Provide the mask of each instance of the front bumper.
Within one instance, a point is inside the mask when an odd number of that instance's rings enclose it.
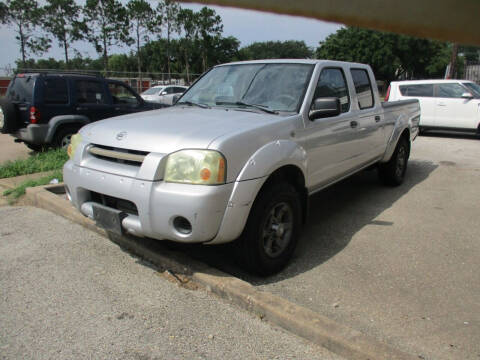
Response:
[[[147,181],[119,175],[112,174],[75,165],[71,160],[64,165],[64,180],[72,202],[84,215],[92,217],[93,193],[101,194],[112,197],[133,202],[137,208],[138,214],[128,214],[122,221],[122,226],[124,231],[133,235],[148,237],[160,240],[169,240],[187,243],[203,243],[212,241],[216,238],[221,226],[234,187],[233,183],[216,186],[193,185],[170,183],[159,181]],[[188,220],[191,225],[191,232],[187,234],[177,231],[174,225],[175,218],[180,216]],[[235,239],[222,237],[222,242],[230,241]],[[232,236],[238,236],[235,232]]]

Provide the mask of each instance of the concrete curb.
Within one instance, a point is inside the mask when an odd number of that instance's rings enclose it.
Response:
[[[26,181],[34,179],[39,179],[50,175],[54,173],[56,171],[52,170],[54,171],[49,171],[31,174],[8,178],[4,178],[0,179],[0,187],[2,187],[6,189],[14,189],[19,185]]]
[[[158,242],[142,239],[134,239],[121,237],[109,238],[142,258],[150,261],[161,269],[170,269],[187,275],[211,292],[230,302],[258,315],[272,323],[348,359],[363,360],[418,360],[417,356],[402,352],[350,328],[301,306],[297,305],[270,293],[258,290],[250,284],[192,259],[181,253],[168,250]],[[107,237],[106,232],[96,226],[94,222],[80,214],[68,201],[51,192],[57,189],[62,185],[52,185],[43,187],[27,188],[26,203],[53,212],[96,232]]]

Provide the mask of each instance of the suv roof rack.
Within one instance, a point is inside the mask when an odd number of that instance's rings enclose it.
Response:
[[[100,71],[92,70],[65,70],[45,69],[20,69],[14,73],[16,74],[14,75],[21,74],[35,74],[46,75],[50,74],[69,75],[79,75],[97,77],[103,78],[103,76]]]

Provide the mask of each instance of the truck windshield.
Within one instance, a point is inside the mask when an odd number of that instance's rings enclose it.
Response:
[[[224,65],[214,68],[204,76],[187,91],[177,104],[198,104],[211,106],[238,107],[253,106],[273,111],[292,112],[298,112],[303,100],[314,66],[310,64],[259,64]]]

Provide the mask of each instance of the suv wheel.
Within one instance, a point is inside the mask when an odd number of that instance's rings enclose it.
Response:
[[[260,193],[254,203],[242,235],[237,241],[238,245],[241,264],[249,271],[256,274],[265,276],[273,274],[281,270],[287,265],[295,250],[301,227],[301,206],[299,196],[294,187],[287,183],[279,183],[271,186]]]
[[[64,127],[57,131],[54,137],[52,144],[55,148],[62,148],[66,149],[70,143],[71,139],[72,136],[78,132],[79,127],[73,126],[67,126],[69,127]]]
[[[15,107],[11,102],[6,99],[0,99],[0,132],[5,134],[10,133],[14,131],[18,128],[17,124],[17,113]]]

